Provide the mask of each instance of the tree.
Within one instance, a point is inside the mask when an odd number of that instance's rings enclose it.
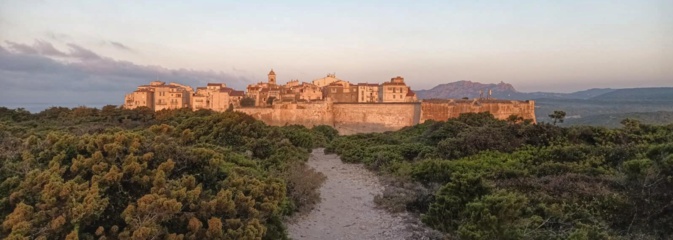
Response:
[[[245,97],[241,99],[241,106],[244,107],[254,107],[255,105],[255,100],[249,97]]]
[[[230,103],[226,111],[227,112],[233,112],[234,108],[233,104],[231,103]]]
[[[559,123],[563,123],[564,121],[565,115],[566,117],[566,112],[562,111],[556,110],[551,114],[548,116],[553,119],[553,123],[555,126],[557,122]]]

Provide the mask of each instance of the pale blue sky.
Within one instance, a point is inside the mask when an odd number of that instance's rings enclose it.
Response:
[[[0,46],[14,53],[28,54],[33,50],[21,50],[20,44],[37,48],[36,40],[53,45],[58,51],[75,54],[72,44],[90,51],[120,66],[132,66],[144,71],[145,67],[192,72],[216,74],[215,79],[237,79],[231,85],[241,87],[250,82],[265,80],[267,71],[273,67],[281,82],[296,78],[305,82],[335,71],[340,78],[354,82],[381,82],[401,74],[414,89],[428,89],[438,84],[462,80],[468,80],[486,83],[509,82],[521,91],[549,91],[566,92],[598,87],[673,86],[673,0],[607,1],[288,1],[98,1],[2,0],[0,4]],[[86,73],[79,83],[116,84],[129,79],[118,78],[113,67],[90,66],[81,59],[51,57],[60,63],[77,64]],[[68,78],[49,78],[44,75],[20,75],[27,78],[43,78],[47,81],[69,81]],[[101,68],[105,68],[111,78],[96,75]],[[12,92],[22,92],[21,84],[15,83]],[[16,66],[9,75],[18,74]]]

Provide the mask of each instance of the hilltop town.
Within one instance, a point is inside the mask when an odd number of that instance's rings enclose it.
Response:
[[[392,131],[424,122],[428,120],[441,121],[457,117],[463,113],[489,112],[499,119],[510,119],[535,122],[535,101],[502,100],[492,99],[489,94],[485,97],[470,99],[431,99],[419,101],[415,93],[405,82],[404,77],[396,76],[383,83],[353,83],[337,78],[335,74],[329,74],[325,77],[306,82],[291,80],[284,85],[278,84],[276,73],[271,69],[267,81],[248,85],[245,92],[230,88],[224,83],[209,83],[204,87],[192,88],[183,84],[154,81],[147,85],[141,85],[133,92],[125,95],[124,107],[128,109],[144,107],[157,111],[169,109],[191,108],[193,110],[205,109],[222,112],[227,110],[244,112],[270,125],[279,125],[297,124],[309,127],[320,125],[328,125],[334,127],[342,134]]]
[[[399,76],[392,78],[389,82],[377,83],[360,83],[354,84],[344,80],[337,78],[335,74],[329,74],[325,77],[316,79],[311,82],[299,82],[299,80],[290,80],[285,85],[278,84],[276,75],[273,69],[268,73],[268,81],[249,85],[246,92],[238,91],[228,87],[225,83],[209,83],[204,87],[197,87],[195,92],[192,87],[176,83],[169,83],[154,81],[147,85],[141,85],[133,92],[125,95],[124,107],[130,109],[141,107],[147,107],[155,111],[167,109],[190,108],[194,110],[207,109],[218,111],[224,111],[230,108],[251,107],[269,107],[276,104],[323,101],[327,99],[333,102],[340,103],[385,103],[418,102],[416,95],[405,83],[403,77]]]

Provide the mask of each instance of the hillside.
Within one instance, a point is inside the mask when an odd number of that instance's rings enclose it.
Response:
[[[660,125],[664,125],[673,124],[673,111],[659,111],[655,112],[639,112],[619,113],[605,114],[591,115],[580,118],[571,118],[566,120],[563,124],[565,126],[594,125],[610,127],[618,127],[622,126],[621,121],[627,118],[637,120],[643,124]]]
[[[592,100],[613,101],[617,100],[646,101],[666,101],[673,102],[673,88],[669,87],[660,87],[658,88],[641,88],[619,89],[603,94],[591,98]]]

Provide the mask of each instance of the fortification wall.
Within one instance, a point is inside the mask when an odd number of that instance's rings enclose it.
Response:
[[[511,115],[517,115],[535,121],[534,106],[534,101],[484,100],[424,100],[423,102],[409,103],[334,103],[330,101],[323,101],[311,103],[285,103],[277,104],[270,108],[239,108],[235,111],[244,112],[270,125],[279,126],[297,124],[305,126],[310,128],[317,125],[329,125],[346,135],[360,133],[395,131],[407,126],[412,126],[430,120],[445,121],[450,118],[456,118],[462,113],[490,111],[497,119],[506,119]]]
[[[264,122],[269,125],[280,126],[296,124],[305,126],[309,128],[318,125],[326,125],[333,126],[333,117],[331,103],[320,101],[322,102],[308,103],[302,103],[280,104],[275,105],[269,108],[253,107],[255,108],[239,108],[235,111],[243,112],[252,116]]]
[[[534,101],[530,100],[526,101],[504,100],[424,100],[421,104],[422,113],[420,119],[421,123],[430,119],[438,121],[445,121],[450,118],[455,118],[464,113],[468,113],[489,112],[499,119],[506,119],[511,115],[516,115],[528,119],[535,121],[535,106]]]
[[[342,134],[347,134],[393,131],[398,130],[407,126],[412,126],[420,122],[421,103],[334,103],[333,106],[334,127]]]

